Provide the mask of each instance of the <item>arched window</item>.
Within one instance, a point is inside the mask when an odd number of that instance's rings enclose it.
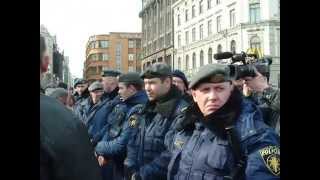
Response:
[[[185,70],[188,70],[189,68],[189,57],[190,56],[186,55],[186,61],[185,66]]]
[[[194,70],[196,67],[196,53],[193,53],[192,60],[192,66]]]
[[[222,51],[222,47],[220,43],[217,47],[217,53],[221,53]]]
[[[178,61],[178,69],[181,69],[181,58],[179,56]]]
[[[200,53],[200,67],[204,65],[204,59],[203,50],[201,50]]]
[[[250,48],[257,48],[257,49],[261,48],[261,42],[259,37],[257,36],[253,36],[250,40]]]
[[[232,40],[230,46],[230,48],[231,52],[235,54],[236,52],[236,44],[235,40]]]
[[[211,64],[212,64],[212,48],[209,48],[208,53],[208,63]]]

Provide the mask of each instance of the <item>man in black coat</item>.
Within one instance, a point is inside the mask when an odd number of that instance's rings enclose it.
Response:
[[[41,93],[41,87],[40,90],[40,180],[101,180],[98,164],[94,156],[93,146],[91,146],[87,132],[83,124],[73,116],[69,110],[56,100]],[[48,56],[46,54],[45,39],[40,35],[40,80],[43,73],[47,70],[49,62]]]

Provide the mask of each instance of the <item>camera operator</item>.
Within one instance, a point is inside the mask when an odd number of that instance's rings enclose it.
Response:
[[[270,126],[275,129],[280,136],[280,89],[274,87],[269,84],[270,70],[270,66],[272,63],[272,59],[267,57],[263,57],[259,59],[256,54],[246,54],[244,51],[239,54],[234,54],[230,52],[224,52],[213,55],[216,60],[231,58],[232,62],[230,66],[233,70],[233,75],[236,76],[235,84],[238,85],[238,89],[242,91],[244,96],[253,100],[260,108],[263,114],[263,118],[266,124]],[[241,84],[239,80],[242,80],[243,85],[241,89]]]
[[[241,78],[244,82],[243,91],[244,95],[246,95],[252,98],[258,105],[262,111],[263,113],[265,123],[272,127],[273,129],[274,127],[276,131],[280,136],[280,89],[276,88],[272,86],[268,83],[268,78],[264,73],[260,73],[257,68],[253,68],[255,69],[255,77],[247,76],[245,76]]]

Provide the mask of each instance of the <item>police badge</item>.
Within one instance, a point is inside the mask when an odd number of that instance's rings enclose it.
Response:
[[[134,115],[129,118],[129,123],[130,127],[134,128],[135,126],[136,128],[138,123],[137,120],[138,119],[137,116]]]
[[[264,148],[259,150],[261,156],[266,166],[274,175],[279,176],[280,174],[280,149],[276,146],[268,146]]]

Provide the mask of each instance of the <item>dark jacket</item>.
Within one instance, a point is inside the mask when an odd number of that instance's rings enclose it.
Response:
[[[75,94],[74,92],[75,103],[73,107],[73,111],[74,113],[77,117],[79,119],[82,121],[84,121],[85,117],[86,110],[85,108],[87,104],[89,99],[90,99],[90,95],[87,89],[81,96],[76,92]]]
[[[280,141],[274,130],[269,127],[263,122],[262,115],[258,107],[250,101],[241,98],[238,112],[233,111],[236,107],[230,108],[230,111],[226,111],[218,116],[212,115],[205,117],[199,115],[195,116],[197,120],[190,124],[174,135],[174,140],[172,144],[167,144],[168,148],[172,154],[172,158],[168,167],[168,180],[196,180],[200,179],[204,180],[221,179],[225,176],[229,176],[235,166],[236,158],[233,147],[229,140],[226,132],[220,122],[225,122],[227,127],[234,127],[241,151],[245,156],[245,166],[242,174],[246,180],[271,180],[280,179]]]
[[[126,150],[127,144],[129,140],[132,136],[132,129],[129,124],[128,119],[133,116],[142,109],[143,105],[147,102],[148,99],[146,94],[143,90],[136,93],[136,94],[124,101],[115,106],[111,112],[108,117],[108,123],[110,123],[109,128],[105,130],[104,136],[100,142],[97,145],[95,149],[97,154],[103,156],[108,159],[112,159],[114,173],[113,174],[113,179],[123,179],[124,175],[123,164],[124,159],[126,155]]]
[[[169,154],[166,154],[166,148],[164,144],[164,140],[169,130],[173,128],[172,124],[182,109],[188,105],[186,101],[182,99],[181,93],[174,85],[167,94],[156,102],[152,102],[148,101],[141,113],[138,114],[138,126],[134,128],[133,135],[128,144],[127,152],[127,156],[125,163],[126,168],[133,174],[139,174],[144,179],[165,179],[166,175],[166,168],[169,162],[170,158]]]
[[[92,142],[94,145],[101,140],[107,128],[109,127],[110,123],[108,123],[108,117],[112,110],[117,104],[121,103],[120,97],[119,96],[115,96],[112,100],[108,98],[103,100],[94,110],[89,113],[88,114],[87,118],[85,121],[85,123],[88,129],[88,132]]]
[[[72,179],[83,180],[100,180],[101,178],[98,164],[93,152],[94,152],[89,140],[88,134],[84,126],[71,112],[55,99],[40,94],[40,179],[61,180],[68,180]]]
[[[266,89],[261,93],[253,93],[249,98],[254,101],[257,106],[261,109],[263,116],[264,122],[271,127],[275,129],[278,134],[280,135],[280,89],[278,89],[274,87],[270,87]]]

